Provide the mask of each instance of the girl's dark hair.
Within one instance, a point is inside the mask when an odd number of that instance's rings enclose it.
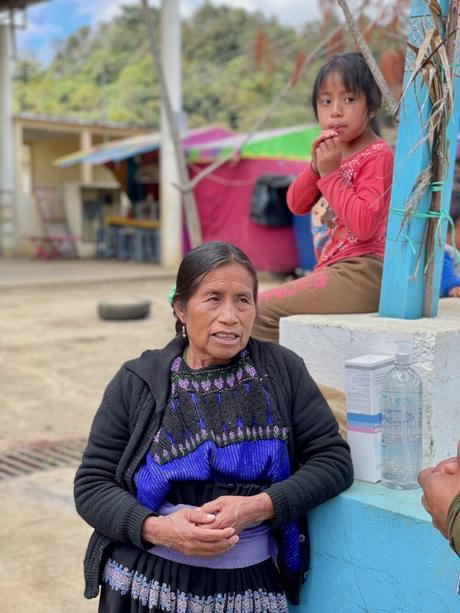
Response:
[[[184,258],[181,263],[177,274],[175,292],[172,299],[173,309],[176,302],[181,302],[184,309],[189,300],[195,293],[203,277],[210,272],[221,266],[234,263],[243,266],[250,274],[253,280],[253,293],[254,301],[257,302],[258,284],[257,273],[251,261],[242,250],[232,244],[223,242],[210,242],[201,245],[191,250]],[[182,324],[174,313],[177,321],[175,325],[176,333],[180,333]]]
[[[337,55],[327,62],[319,71],[314,82],[312,94],[312,106],[316,117],[318,120],[317,104],[320,93],[327,78],[332,74],[338,74],[341,78],[347,90],[354,93],[362,92],[366,95],[368,112],[377,112],[381,106],[382,98],[381,92],[362,54],[357,52],[350,52]],[[371,119],[371,127],[376,134],[380,135],[380,130],[377,118],[375,117]]]

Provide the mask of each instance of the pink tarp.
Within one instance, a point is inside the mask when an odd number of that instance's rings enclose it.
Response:
[[[182,139],[182,143],[185,149],[197,146],[212,141],[217,141],[221,139],[235,135],[235,132],[226,128],[218,126],[198,129],[190,132]]]
[[[200,182],[194,189],[202,227],[203,242],[224,241],[233,243],[241,248],[250,258],[257,269],[280,273],[292,271],[298,264],[299,259],[297,251],[293,227],[276,228],[264,226],[250,220],[250,205],[252,189],[260,176],[265,174],[278,175],[297,175],[304,167],[306,163],[275,160],[253,159],[245,159],[235,163],[226,163]],[[193,164],[189,169],[192,177],[205,166]]]

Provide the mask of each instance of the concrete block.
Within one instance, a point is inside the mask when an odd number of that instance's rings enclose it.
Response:
[[[380,317],[376,314],[305,315],[283,318],[280,323],[280,343],[294,351],[302,357],[310,373],[318,383],[345,390],[345,360],[369,353],[384,354],[394,354],[396,347],[396,341],[402,339],[412,340],[414,344],[413,364],[423,380],[424,398],[423,463],[427,466],[455,453],[457,441],[460,437],[460,300],[451,298],[440,300],[438,317],[429,319],[407,320]]]
[[[421,491],[404,491],[390,490],[380,485],[356,481],[349,490],[310,512],[309,517],[312,556],[309,576],[302,590],[300,605],[289,610],[300,613],[453,613],[460,610],[460,596],[456,593],[457,575],[459,568],[459,560],[446,541],[433,526],[420,501]]]

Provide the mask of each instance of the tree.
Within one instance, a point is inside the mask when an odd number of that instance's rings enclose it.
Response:
[[[220,123],[239,130],[250,130],[256,120],[292,76],[298,51],[308,54],[326,34],[320,23],[307,22],[301,33],[257,12],[249,13],[243,9],[214,5],[205,1],[183,24],[183,98],[189,126],[196,127],[212,123]],[[56,43],[55,54],[49,66],[45,67],[30,59],[18,62],[15,74],[15,109],[21,110],[117,121],[157,128],[159,124],[159,94],[140,5],[123,6],[113,21],[100,24],[97,29],[81,28],[67,38]],[[286,102],[272,114],[265,127],[280,127],[314,120],[310,102],[312,82],[320,65],[326,56],[324,52],[301,76]],[[402,47],[396,38],[384,39],[376,29],[372,34],[370,42],[374,50],[397,50]],[[158,32],[159,25],[158,11],[152,8],[152,16]],[[387,28],[399,28],[394,19],[385,22]],[[355,48],[347,34],[347,48]]]

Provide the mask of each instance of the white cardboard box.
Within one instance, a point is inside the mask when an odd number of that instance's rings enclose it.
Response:
[[[348,430],[347,440],[350,446],[354,470],[354,478],[360,480],[375,483],[381,480],[382,466],[382,439],[381,430],[371,434]]]
[[[380,403],[382,384],[386,374],[392,367],[394,360],[394,356],[375,354],[367,354],[346,361],[346,385],[348,440],[351,450],[356,479],[372,482],[378,482],[381,478],[381,430],[382,420]]]
[[[382,383],[386,374],[392,367],[394,360],[394,356],[375,354],[368,354],[345,361],[346,378],[347,409],[357,413],[362,413],[374,415],[380,413],[380,395]]]

